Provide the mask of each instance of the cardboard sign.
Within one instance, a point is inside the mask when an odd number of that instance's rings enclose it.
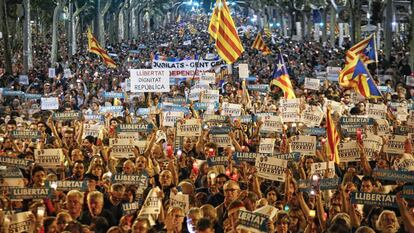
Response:
[[[269,85],[265,84],[256,84],[252,85],[246,85],[247,89],[250,91],[256,91],[264,93],[268,92],[270,88]]]
[[[178,121],[184,118],[184,114],[183,112],[179,112],[169,111],[167,112],[163,112],[163,120],[162,125],[166,127],[174,127],[177,121]]]
[[[346,137],[355,137],[358,129],[360,129],[364,134],[365,130],[365,126],[368,125],[373,125],[375,121],[371,118],[355,117],[341,117],[339,121],[340,127],[341,127],[341,131],[345,138]]]
[[[311,174],[318,174],[322,177],[323,177],[327,169],[327,162],[322,162],[320,163],[313,163],[311,167]],[[328,163],[329,173],[334,174],[335,174],[335,166],[333,161],[329,161]]]
[[[260,132],[263,133],[270,133],[279,132],[279,133],[283,131],[283,125],[282,118],[279,116],[264,116],[266,117],[262,117],[263,124],[261,125]]]
[[[315,136],[297,135],[299,136],[295,136],[292,138],[291,147],[292,152],[299,152],[305,155],[315,155],[317,143],[316,141],[316,137]]]
[[[200,136],[202,131],[201,120],[199,119],[187,119],[189,120],[185,120],[177,122],[177,135],[175,136],[181,136],[186,137],[190,136],[191,137],[195,137]]]
[[[394,154],[403,154],[405,151],[405,142],[407,138],[406,136],[397,135],[394,135],[390,136],[388,141],[384,146],[384,152]]]
[[[376,154],[380,152],[383,142],[382,138],[381,137],[376,135],[368,134],[367,136],[363,138],[364,151],[368,159],[368,160],[372,160],[372,159]]]
[[[232,157],[234,162],[238,165],[242,163],[241,162],[255,163],[256,159],[256,157],[261,155],[260,153],[244,152],[234,152]]]
[[[162,69],[130,69],[131,91],[132,92],[144,93],[145,92],[170,92],[169,71]]]
[[[241,105],[239,104],[234,104],[226,102],[225,101],[222,105],[222,114],[226,116],[240,116],[241,114]]]
[[[103,128],[104,127],[103,125],[95,124],[96,125],[87,124],[85,123],[84,125],[82,138],[84,138],[88,136],[92,136],[96,138],[100,135],[99,134]]]
[[[414,182],[414,173],[410,171],[400,171],[384,169],[374,169],[372,175],[373,177],[381,180],[392,181],[401,181],[405,182],[410,183]]]
[[[153,128],[153,125],[151,124],[146,124],[142,123],[140,124],[118,124],[117,127],[117,132],[151,132]]]
[[[5,166],[12,167],[16,167],[22,169],[27,169],[29,166],[33,161],[30,160],[22,159],[14,157],[4,156],[0,156],[0,165]]]
[[[48,189],[52,188],[58,191],[64,191],[77,190],[83,192],[87,191],[87,185],[86,181],[81,181],[63,180],[59,180],[55,181],[46,181],[45,183],[45,187],[50,188]]]
[[[203,94],[201,100],[201,102],[206,103],[218,103],[219,101],[219,90],[206,90]]]
[[[347,142],[341,143],[339,143],[338,147],[339,157],[341,162],[349,162],[360,161],[360,155],[357,143],[355,140],[352,140]]]
[[[260,141],[259,149],[259,153],[264,154],[273,154],[274,150],[275,143],[275,139],[273,138],[261,138]]]
[[[179,207],[183,209],[185,213],[187,213],[189,209],[189,195],[185,194],[183,194],[180,192],[179,192],[176,194],[173,193],[175,192],[171,192],[170,195],[170,206],[175,207]]]
[[[337,178],[328,178],[320,179],[320,184],[319,189],[322,190],[336,190],[341,180],[339,177],[335,177]],[[298,188],[300,191],[304,191],[308,192],[312,190],[312,183],[313,183],[312,179],[308,179],[306,180],[299,180],[298,183]]]
[[[62,163],[63,163],[64,155],[62,149],[36,149],[34,153],[35,157],[35,161],[37,165],[41,165],[45,168],[49,168],[53,169],[60,168]]]
[[[326,129],[324,128],[320,128],[314,127],[312,128],[308,128],[302,129],[302,134],[305,135],[319,136],[323,136],[326,135]]]
[[[55,110],[59,109],[59,102],[58,98],[54,97],[50,97],[48,98],[41,98],[41,109],[44,110]]]
[[[200,79],[200,83],[209,85],[210,84],[214,84],[216,83],[216,79],[215,74],[216,73],[210,72],[206,73],[203,73],[205,74],[201,75]]]
[[[295,98],[297,99],[283,99],[280,101],[281,105],[281,110],[280,108],[281,114],[281,116],[284,123],[291,122],[299,122],[301,121],[300,110],[300,104],[301,102],[299,98]]]
[[[398,206],[396,202],[396,195],[391,195],[376,193],[355,192],[351,192],[351,203],[354,204],[359,204],[377,206],[398,208]]]
[[[11,133],[11,137],[14,139],[37,139],[41,138],[41,134],[40,131],[26,130],[13,130]]]
[[[128,158],[133,157],[135,156],[134,151],[135,146],[132,139],[111,138],[109,144],[111,148],[111,156],[115,157],[116,158]]]
[[[274,157],[264,156],[266,155],[262,155],[257,157],[256,158],[255,166],[257,170],[257,176],[261,178],[282,182],[286,181],[285,180],[285,169],[287,168],[288,162],[287,160],[282,160]]]
[[[55,68],[49,68],[48,71],[48,77],[51,78],[55,78],[56,77],[56,73],[55,70],[56,72]]]
[[[324,113],[322,109],[318,106],[315,106],[307,105],[305,109],[302,113],[301,116],[301,120],[306,126],[310,127],[314,126],[315,127],[321,126],[320,125],[324,117]]]
[[[385,119],[376,119],[376,124],[377,122],[376,129],[377,135],[381,136],[385,136],[390,134],[391,133],[391,129],[387,120]]]
[[[32,212],[31,211],[28,211],[24,212],[16,213],[12,215],[5,218],[6,219],[10,219],[9,227],[8,231],[4,231],[10,233],[30,232],[31,232],[32,226],[32,221],[30,217],[32,214]]]
[[[267,216],[271,219],[273,219],[276,215],[279,210],[276,208],[270,205],[266,205],[262,207],[255,210],[254,213],[259,213],[263,214]]]
[[[24,177],[22,171],[17,167],[13,167],[10,166],[6,167],[0,167],[0,189],[2,190],[6,188],[11,187],[15,188],[17,187],[24,188],[25,184]],[[0,157],[4,157],[2,156],[0,156]]]
[[[247,211],[248,210],[239,210],[238,213],[238,222],[237,229],[240,230],[244,230],[248,232],[257,233],[265,233],[270,232],[268,226],[268,222],[270,221],[268,216],[260,213]]]
[[[138,215],[138,217],[143,215],[160,214],[160,211],[162,206],[162,202],[160,198],[158,198],[158,192],[161,190],[157,187],[151,189],[145,201],[144,202],[142,207]]]
[[[204,114],[202,118],[203,118],[203,122],[207,122],[222,123],[228,122],[228,116],[219,115],[209,114]]]
[[[340,115],[342,115],[343,110],[343,106],[342,103],[336,101],[325,99],[325,101],[323,109],[324,113],[326,113],[329,106],[331,108],[333,113],[336,112]]]
[[[239,78],[241,79],[245,79],[249,77],[249,71],[248,64],[242,63],[244,64],[239,64]]]
[[[121,99],[125,98],[125,94],[122,92],[104,92],[103,95],[104,98],[107,99],[116,98]]]
[[[387,117],[387,106],[383,104],[376,104],[368,103],[366,107],[367,116],[371,118],[378,119],[386,119]]]
[[[75,111],[69,111],[65,112],[54,112],[52,115],[53,120],[60,121],[77,120],[81,118],[82,114],[81,112]]]
[[[17,200],[36,199],[43,199],[47,197],[51,194],[51,190],[47,188],[11,188],[10,191],[10,199],[13,200]]]
[[[318,90],[319,90],[320,86],[320,79],[309,78],[305,78],[304,87],[305,89]]]
[[[127,185],[134,185],[147,187],[148,181],[148,176],[146,175],[130,175],[120,174],[116,174],[112,176],[112,182],[115,183],[121,183]]]
[[[226,148],[230,146],[232,146],[232,142],[230,136],[227,134],[213,134],[215,135],[211,135],[211,142],[212,142],[216,143],[218,147],[222,148]]]

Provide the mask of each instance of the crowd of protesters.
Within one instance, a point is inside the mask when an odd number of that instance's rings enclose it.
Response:
[[[318,90],[305,89],[305,78],[318,78],[329,67],[343,67],[349,42],[342,48],[307,40],[296,41],[281,37],[278,30],[273,28],[273,38],[263,36],[273,53],[266,56],[251,47],[257,31],[255,27],[240,33],[245,52],[231,68],[224,65],[216,70],[216,83],[208,86],[220,92],[218,109],[199,110],[194,107],[196,101],[188,101],[188,95],[197,78],[177,79],[169,93],[132,93],[127,90],[127,80],[130,76],[129,69],[149,69],[155,57],[182,59],[204,57],[216,52],[207,32],[208,16],[195,14],[170,27],[140,35],[138,39],[106,46],[119,66],[115,69],[108,69],[94,54],[88,53],[85,33],[78,53],[70,57],[61,48],[57,64],[48,64],[50,45],[35,42],[34,68],[28,73],[28,83],[22,83],[19,77],[23,72],[18,52],[15,56],[12,74],[1,74],[2,94],[0,101],[0,156],[29,162],[27,166],[17,168],[19,188],[10,183],[9,172],[16,172],[16,167],[1,160],[2,180],[0,206],[0,227],[2,232],[169,232],[251,232],[241,227],[240,211],[253,212],[257,211],[267,216],[266,229],[270,232],[348,232],[383,233],[414,232],[414,203],[408,194],[414,179],[384,179],[375,175],[377,171],[391,170],[409,175],[414,171],[411,135],[413,131],[413,91],[406,80],[411,74],[405,47],[394,47],[391,61],[386,64],[379,50],[379,63],[368,66],[378,86],[388,87],[380,99],[364,99],[352,90],[341,88],[335,80],[322,79]],[[282,89],[270,84],[278,51],[283,54],[296,97],[300,103],[300,113],[310,106],[326,111],[327,103],[337,103],[338,108],[333,109],[335,122],[340,132],[339,117],[367,117],[369,103],[387,105],[386,131],[373,130],[372,134],[381,137],[380,149],[369,155],[359,135],[341,135],[341,142],[356,141],[358,157],[355,161],[341,162],[315,176],[312,164],[328,164],[330,158],[325,151],[326,134],[317,135],[317,146],[313,154],[303,154],[283,170],[283,181],[262,178],[254,161],[236,162],[232,155],[236,153],[258,153],[263,138],[275,139],[272,157],[293,152],[291,145],[297,136],[306,135],[310,128],[326,128],[325,118],[317,127],[311,127],[301,122],[284,123],[282,132],[262,132],[267,115],[282,115]],[[190,109],[178,123],[194,119],[202,121],[202,131],[200,136],[176,136],[176,127],[163,126],[164,103],[185,100],[177,105]],[[223,103],[242,104],[241,116],[252,116],[250,121],[230,117],[219,123],[206,120],[208,115],[223,116]],[[355,203],[351,197],[355,192],[366,195],[371,193],[394,197],[394,206]],[[62,158],[60,166],[48,167],[39,165],[35,159],[37,151],[61,148]],[[330,178],[340,178],[338,184],[332,189],[315,188],[309,191],[299,188],[301,181],[315,178],[321,181]],[[4,93],[12,91],[20,91],[33,96],[58,97],[59,110],[42,110],[40,99]],[[132,157],[120,157],[113,151],[114,139],[122,140],[129,137],[134,145]],[[13,199],[14,190],[45,188],[50,191],[46,198]],[[232,144],[224,148],[211,140],[215,136],[209,131],[214,127],[231,129],[227,133]],[[138,124],[151,125],[150,130],[132,135],[122,135],[116,128],[122,124]],[[385,148],[395,135],[406,137],[403,154],[388,154]],[[142,208],[149,198],[157,198],[162,205],[158,213],[143,214]],[[82,181],[85,187],[62,190],[50,184],[60,181]],[[247,62],[251,78],[244,82],[238,77],[237,66]],[[81,112],[79,118],[61,121],[55,113]],[[39,138],[18,138],[14,136],[17,131],[39,132]],[[266,92],[248,90],[245,85],[266,84],[270,86]],[[118,175],[141,177],[135,182],[118,182],[113,178]],[[184,208],[170,198],[177,195],[186,196],[189,204]],[[225,157],[225,164],[211,165],[206,161],[214,157]],[[395,103],[406,108],[408,116],[400,117],[401,111],[393,111]],[[121,106],[122,112],[102,111],[103,107]],[[107,98],[106,92],[124,93],[122,98]],[[128,212],[124,208],[138,202],[140,207]],[[19,213],[27,213],[27,221],[16,220]],[[54,77],[49,77],[48,67],[56,67]],[[99,129],[98,134],[88,135],[89,128]],[[146,142],[141,148],[132,141]],[[237,20],[238,25],[248,24],[246,20]],[[141,109],[150,109],[149,114],[142,114]],[[365,139],[371,136],[365,128]],[[182,45],[190,39],[191,45]],[[374,128],[381,124],[374,122]]]

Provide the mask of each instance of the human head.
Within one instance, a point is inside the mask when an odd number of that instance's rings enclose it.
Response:
[[[203,217],[203,218],[207,218],[214,223],[217,221],[217,212],[213,205],[207,204],[206,204],[202,206],[201,205],[200,209],[202,213]]]
[[[215,233],[213,223],[210,219],[206,218],[202,218],[197,222],[196,229],[196,233]]]
[[[83,193],[77,190],[72,190],[68,192],[66,198],[66,206],[69,214],[71,215],[72,219],[76,219],[81,215],[83,204],[83,197],[84,199]]]
[[[67,224],[72,221],[72,218],[70,214],[66,212],[61,212],[57,214],[56,220],[57,224],[57,228],[58,232],[59,232],[63,231]]]
[[[375,233],[375,231],[371,228],[366,226],[362,226],[358,228],[355,232],[356,233]]]
[[[36,187],[42,187],[46,178],[46,173],[45,169],[41,166],[35,166],[32,171],[32,176],[33,186]]]
[[[87,200],[87,202],[89,211],[92,216],[98,216],[101,214],[103,207],[103,195],[101,192],[97,191],[95,191],[88,193]]]
[[[288,231],[289,223],[290,221],[288,213],[287,213],[283,211],[277,213],[275,224],[276,226],[276,232],[281,233],[287,233]]]
[[[171,222],[171,226],[169,227],[173,227],[176,230],[181,230],[185,215],[183,209],[179,207],[170,207],[167,212],[166,219],[166,221],[170,221]],[[172,229],[168,229],[166,230],[170,230]]]
[[[397,233],[400,227],[398,220],[395,213],[392,211],[388,210],[384,210],[379,216],[379,217],[376,223],[376,227],[379,232],[384,233]]]
[[[275,186],[271,186],[267,188],[265,192],[265,196],[269,204],[272,205],[279,199],[279,194],[276,187]]]
[[[225,198],[225,202],[228,203],[229,203],[237,199],[240,191],[240,188],[238,183],[232,180],[229,180],[224,184],[223,189]]]
[[[123,164],[122,170],[125,174],[130,175],[132,175],[134,172],[134,162],[130,160],[126,160]]]
[[[249,211],[254,211],[256,208],[256,203],[258,199],[258,198],[257,194],[251,191],[248,191],[246,197],[242,200],[246,209]]]
[[[245,208],[243,202],[239,200],[233,200],[229,205],[227,209],[228,215],[229,220],[232,225],[232,229],[235,229],[233,228],[237,227],[238,218],[238,214],[239,210],[245,210]]]
[[[110,193],[109,198],[110,202],[115,206],[116,206],[121,203],[121,202],[123,199],[125,191],[125,187],[124,185],[119,183],[116,183],[111,185],[109,195]]]
[[[364,176],[362,179],[361,190],[362,192],[366,192],[369,193],[373,192],[375,182],[373,177],[371,176]]]
[[[83,176],[85,172],[85,167],[83,161],[77,160],[79,161],[75,161],[73,167],[72,172],[74,177],[81,178],[79,179],[83,178]]]
[[[203,218],[201,209],[196,207],[194,207],[190,209],[187,214],[187,228],[190,229],[194,230],[196,227],[199,220],[199,219]]]
[[[160,182],[163,187],[167,187],[172,185],[172,181],[173,177],[171,171],[167,170],[163,170],[160,174]]]
[[[44,228],[44,232],[47,233],[57,233],[58,231],[57,227],[56,218],[54,217],[46,217],[44,220],[43,224]]]
[[[131,233],[147,233],[150,229],[150,223],[148,219],[146,218],[138,217],[135,221],[132,226]]]

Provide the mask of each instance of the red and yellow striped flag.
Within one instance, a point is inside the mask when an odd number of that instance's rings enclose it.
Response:
[[[271,50],[269,48],[265,43],[262,37],[260,32],[259,32],[254,42],[253,43],[252,48],[254,48],[260,51],[265,55],[271,54]]]
[[[210,22],[208,30],[211,37],[215,40],[217,53],[219,54],[219,56],[229,64],[234,63],[240,56],[244,51],[241,41],[239,37],[233,20],[230,14],[230,11],[225,0],[217,0]]]
[[[263,31],[264,29],[265,36],[270,38],[271,36],[272,38],[272,33],[270,29],[269,24],[268,24],[264,27]]]
[[[326,118],[326,128],[327,136],[326,153],[328,157],[329,155],[330,161],[334,161],[335,163],[339,164],[340,160],[339,159],[338,145],[340,141],[340,138],[334,122],[332,118],[331,111],[328,106]]]
[[[116,68],[117,65],[104,49],[101,47],[96,39],[92,34],[91,30],[89,28],[88,30],[88,51],[92,53],[94,53],[101,57],[105,64],[107,66],[111,68]]]

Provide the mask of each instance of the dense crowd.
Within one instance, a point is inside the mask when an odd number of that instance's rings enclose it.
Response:
[[[21,53],[14,54],[13,74],[2,74],[0,108],[0,169],[2,195],[0,201],[0,224],[2,232],[178,232],[293,232],[336,232],[383,233],[414,232],[414,205],[413,201],[414,163],[412,147],[413,119],[413,90],[408,81],[411,72],[405,47],[395,43],[391,59],[387,64],[379,50],[379,63],[368,66],[384,98],[365,99],[353,90],[341,88],[334,79],[330,79],[326,67],[343,67],[346,50],[352,45],[347,43],[341,48],[308,40],[296,41],[281,37],[277,28],[273,28],[273,36],[263,36],[272,53],[266,56],[251,47],[258,29],[253,26],[239,32],[245,51],[237,62],[230,67],[222,63],[210,71],[216,73],[214,83],[202,84],[200,75],[172,80],[169,93],[131,93],[129,85],[130,69],[150,69],[154,59],[179,61],[215,58],[215,48],[207,33],[208,17],[204,15],[192,15],[169,27],[141,35],[135,40],[106,46],[119,67],[110,70],[93,54],[87,51],[86,34],[81,35],[79,53],[69,57],[62,45],[57,64],[49,64],[50,44],[35,41],[34,67],[28,74],[27,83],[22,76]],[[279,50],[283,55],[297,98],[284,101],[282,89],[270,83]],[[332,162],[326,152],[326,109],[331,109],[341,139],[339,164]],[[45,110],[40,98],[58,97],[58,110]],[[238,65],[248,63],[249,79],[239,79]],[[207,92],[200,92],[198,100],[188,98],[195,85],[200,85]],[[305,83],[307,78],[320,79],[316,89],[312,89]],[[212,90],[218,90],[217,103],[205,101],[207,96],[213,98]],[[240,105],[239,116],[225,113]],[[247,25],[247,20],[236,19],[236,25]],[[48,71],[55,66],[54,76]],[[286,120],[288,115],[296,120]],[[201,107],[200,102],[208,103]]]

